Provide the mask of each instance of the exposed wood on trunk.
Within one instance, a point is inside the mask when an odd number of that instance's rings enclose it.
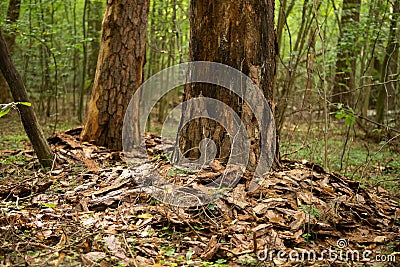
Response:
[[[276,48],[274,26],[274,0],[263,1],[247,0],[233,1],[229,0],[221,1],[199,1],[191,0],[191,40],[190,57],[191,61],[211,61],[226,64],[241,71],[252,79],[255,84],[261,89],[265,97],[273,110],[273,87],[275,72],[275,64]],[[239,115],[245,126],[251,142],[251,149],[249,157],[249,169],[254,170],[260,154],[260,144],[259,131],[256,120],[249,107],[232,92],[220,87],[208,84],[196,83],[187,85],[185,89],[185,100],[201,96],[217,99],[228,105]],[[211,138],[217,145],[217,158],[222,161],[226,161],[230,152],[230,141],[226,131],[213,120],[205,119],[195,119],[181,129],[180,141],[182,153],[191,159],[200,157],[199,142],[205,138]]]

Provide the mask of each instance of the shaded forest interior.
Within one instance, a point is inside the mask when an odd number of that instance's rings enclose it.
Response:
[[[371,179],[389,188],[397,188],[398,183],[385,182],[385,178],[390,179],[400,173],[398,150],[399,118],[399,30],[398,1],[327,1],[319,2],[282,0],[275,3],[275,25],[279,50],[274,100],[276,107],[275,117],[281,142],[281,156],[286,157],[304,159],[321,164],[334,171],[367,181]],[[15,63],[24,81],[47,135],[82,124],[85,118],[95,73],[100,43],[101,25],[105,6],[102,1],[48,1],[32,2],[13,0],[0,2],[1,25]],[[170,0],[150,3],[146,59],[144,74],[145,79],[168,67],[188,60],[189,38],[189,1]],[[183,91],[182,87],[168,93],[155,107],[148,122],[147,130],[160,134],[162,123],[170,110],[182,101]],[[0,81],[0,103],[12,102],[3,77]],[[2,137],[6,142],[10,135],[25,135],[21,132],[12,133],[2,126]],[[15,119],[2,118],[1,123],[19,125]],[[327,122],[324,117],[324,107],[330,111]]]

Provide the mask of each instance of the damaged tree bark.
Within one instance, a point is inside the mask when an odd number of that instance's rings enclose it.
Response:
[[[190,20],[191,25],[190,56],[190,61],[209,61],[222,63],[234,68],[251,78],[254,83],[261,89],[273,112],[274,109],[273,96],[273,88],[276,66],[276,47],[274,27],[274,0],[263,1],[247,0],[233,1],[229,0],[221,1],[196,1],[192,0]],[[220,100],[234,110],[243,122],[246,128],[248,136],[251,141],[248,169],[253,172],[259,159],[261,147],[257,120],[248,105],[234,93],[215,85],[202,83],[194,83],[186,86],[184,99],[188,100],[202,96]],[[217,147],[217,158],[221,161],[226,162],[230,154],[230,139],[226,131],[215,121],[208,119],[202,118],[193,120],[182,128],[179,136],[182,154],[190,158],[196,159],[200,157],[199,142],[205,138],[213,140]],[[276,155],[279,155],[278,143],[276,139]],[[183,112],[190,113],[190,109]],[[279,161],[277,156],[275,161]]]

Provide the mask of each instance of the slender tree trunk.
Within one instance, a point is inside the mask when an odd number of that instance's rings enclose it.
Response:
[[[8,26],[13,24],[18,20],[20,12],[20,8],[21,0],[10,0],[7,12],[6,24],[7,22]],[[9,102],[11,98],[7,82],[2,74],[0,72],[0,103],[5,103]],[[14,44],[15,46],[15,39],[16,37],[14,33],[6,33],[8,34],[4,34],[4,38],[11,55],[13,54]]]
[[[298,66],[299,68],[301,58],[305,51],[305,46],[307,43],[307,37],[311,29],[311,26],[315,18],[313,9],[314,7],[310,4],[310,0],[305,0],[303,4],[302,13],[302,17],[299,30],[294,47],[290,47],[291,54],[294,51],[296,51],[297,55],[293,54],[290,55],[289,68],[286,73],[283,83],[283,88],[280,95],[278,97],[278,102],[276,114],[276,121],[278,128],[278,133],[280,133],[285,121],[286,117],[286,113],[289,102],[289,98],[296,82],[297,72]],[[320,5],[315,8],[318,10]]]
[[[371,67],[369,68],[365,79],[363,79],[363,83],[366,84],[371,84],[369,85],[371,86],[364,86],[362,90],[360,92],[360,103],[359,112],[363,117],[367,117],[368,115],[368,110],[370,106],[370,103],[371,91],[375,91],[375,86],[371,85],[376,82],[379,82],[380,79],[379,74],[381,70],[380,62],[379,61],[376,57],[377,56],[373,56],[370,63]],[[364,120],[359,122],[365,124],[362,125],[366,126]]]
[[[190,20],[191,24],[190,57],[191,61],[210,61],[223,63],[239,70],[251,78],[256,85],[263,91],[265,97],[273,110],[273,87],[276,63],[275,58],[277,49],[275,40],[274,25],[274,1],[242,0],[230,0],[218,1],[208,0],[200,1],[192,0]],[[259,132],[257,128],[257,121],[247,105],[232,92],[214,85],[199,83],[186,85],[185,92],[185,100],[201,96],[217,99],[225,103],[237,113],[245,125],[249,138],[251,142],[248,169],[253,171],[257,164],[260,153]],[[230,153],[230,139],[225,129],[213,120],[207,119],[194,119],[180,130],[180,149],[187,158],[200,158],[199,142],[205,138],[212,139],[217,146],[217,153],[216,158],[226,162]],[[191,110],[184,110],[184,115]]]
[[[89,44],[88,49],[87,72],[88,79],[92,82],[90,83],[92,88],[95,75],[98,56],[100,45],[100,37],[103,12],[103,5],[102,1],[96,0],[92,0],[88,2],[88,26],[87,37],[93,39]]]
[[[170,101],[169,95],[168,94],[163,96],[160,100],[158,104],[158,108],[157,121],[162,124],[168,114],[168,105]],[[164,51],[168,51],[167,44],[167,42],[173,43],[172,42],[171,38],[169,38],[168,33],[166,33],[162,36],[161,45],[161,50]],[[162,70],[169,66],[169,62],[170,56],[168,55],[167,62],[167,66],[165,62],[166,60],[165,55],[161,54],[161,56],[159,70]],[[169,15],[167,11],[165,11],[164,16],[164,21],[168,21],[168,15]],[[172,0],[167,2],[167,3],[172,5],[173,4],[173,0]],[[173,53],[173,50],[169,50],[169,52],[167,53]]]
[[[393,11],[391,15],[390,24],[389,37],[385,52],[385,55],[383,61],[380,81],[384,84],[380,87],[376,107],[376,121],[380,123],[384,123],[385,111],[385,107],[388,109],[393,108],[393,105],[397,90],[399,82],[394,80],[399,76],[398,71],[398,60],[399,42],[397,38],[397,21],[399,17],[400,10],[400,6],[399,1],[393,1]]]
[[[143,68],[145,61],[145,54],[146,32],[148,18],[149,0],[115,0],[108,1],[103,22],[102,35],[95,79],[90,100],[88,116],[84,130],[82,134],[82,141],[89,141],[99,145],[118,150],[122,150],[122,131],[123,121],[126,109],[133,94],[142,83]]]
[[[33,109],[31,106],[19,105],[18,108],[24,128],[32,144],[35,152],[40,162],[43,167],[51,167],[53,158],[54,156],[47,142],[41,129]],[[29,98],[21,77],[14,65],[1,31],[0,32],[0,69],[8,83],[10,89],[15,102],[29,102]]]
[[[341,31],[338,43],[338,49],[336,65],[336,71],[333,90],[332,93],[332,103],[343,103],[352,106],[353,104],[353,97],[355,86],[356,64],[358,49],[356,44],[357,38],[355,31],[359,20],[361,0],[343,0],[343,6],[340,27]]]
[[[360,49],[361,58],[360,59],[360,86],[361,90],[358,90],[357,95],[358,93],[357,100],[358,105],[357,112],[363,117],[367,117],[370,106],[371,93],[375,91],[375,86],[371,85],[378,81],[379,83],[381,66],[376,54],[376,37],[373,37],[376,30],[382,22],[385,17],[380,15],[380,10],[378,7],[382,5],[382,0],[373,0],[368,3],[369,8],[368,13],[368,18],[381,18],[376,20],[371,20],[364,29],[362,36],[366,41],[362,45]],[[367,125],[370,123],[365,120],[357,120],[358,125],[366,132],[373,129]]]
[[[88,3],[87,12],[87,16],[88,26],[86,35],[87,35],[86,39],[91,39],[86,48],[87,52],[86,77],[84,88],[84,94],[82,97],[82,107],[85,102],[84,110],[87,110],[88,101],[90,96],[86,93],[93,88],[97,62],[100,46],[102,19],[104,13],[103,4],[102,0],[90,0]],[[80,115],[84,116],[84,113]]]
[[[311,116],[312,118],[312,106],[313,102],[312,100],[313,96],[312,94],[312,90],[314,86],[313,74],[314,70],[315,48],[315,36],[313,32],[311,32],[309,38],[309,50],[307,54],[307,61],[306,65],[307,73],[306,85],[304,93],[302,107],[306,108],[308,109],[310,113],[310,118]],[[310,119],[312,122],[311,118]]]
[[[85,0],[84,3],[83,15],[82,22],[82,29],[83,37],[84,41],[82,45],[83,49],[82,69],[80,86],[79,93],[78,117],[79,122],[83,122],[83,112],[84,100],[86,84],[86,80],[87,60],[87,44],[86,40],[87,36],[86,17],[88,10],[87,12],[87,8],[89,1],[90,0]]]
[[[287,0],[284,0],[280,1],[279,11],[277,27],[277,43],[279,50],[281,50],[281,46],[282,40],[283,30],[286,23],[286,20],[293,8],[295,3],[294,4],[295,0],[291,0],[291,2],[289,5],[289,7],[287,7]]]
[[[79,66],[78,68],[79,60],[79,51],[77,47],[77,41],[75,37],[73,40],[73,48],[74,46],[73,53],[73,57],[72,64],[73,62],[72,86],[73,106],[72,108],[75,116],[76,115],[77,115],[76,111],[77,101],[77,90],[76,90],[78,86],[78,72]],[[77,24],[76,7],[77,3],[75,2],[78,0],[73,0],[73,3],[71,7],[72,8],[73,32],[74,36],[77,36]]]

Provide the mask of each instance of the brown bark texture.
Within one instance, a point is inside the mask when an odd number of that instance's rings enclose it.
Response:
[[[54,156],[47,142],[41,129],[36,116],[32,107],[23,105],[18,105],[18,108],[23,125],[25,130],[37,156],[40,162],[43,167],[51,167]],[[0,69],[9,86],[12,95],[15,102],[30,102],[24,85],[20,75],[13,63],[5,41],[1,31],[0,32]]]
[[[94,83],[90,100],[88,116],[84,130],[82,134],[82,141],[87,141],[116,150],[122,150],[122,130],[124,117],[127,107],[132,96],[137,89],[142,83],[142,74],[145,61],[145,54],[146,34],[148,18],[149,0],[108,0],[102,26],[102,34],[99,54]]]
[[[190,49],[190,61],[209,61],[223,63],[240,71],[249,77],[262,91],[272,110],[273,108],[273,88],[276,65],[276,45],[274,27],[274,0],[261,1],[253,0],[234,0],[214,1],[210,0],[200,1],[192,0],[190,19],[191,26]],[[223,102],[236,112],[245,126],[250,142],[250,151],[248,169],[254,172],[260,153],[260,142],[258,124],[248,105],[233,92],[219,86],[202,83],[194,83],[186,86],[185,91],[185,100],[201,96],[213,98]],[[217,145],[216,158],[223,162],[228,160],[230,152],[230,140],[226,130],[218,123],[213,120],[203,118],[199,118],[191,121],[185,125],[181,125],[179,140],[181,152],[186,158],[197,159],[201,156],[199,142],[205,138],[209,138]],[[183,116],[188,116],[191,110],[184,110]],[[240,90],[246,90],[245,84]],[[251,91],[244,94],[251,94]]]

